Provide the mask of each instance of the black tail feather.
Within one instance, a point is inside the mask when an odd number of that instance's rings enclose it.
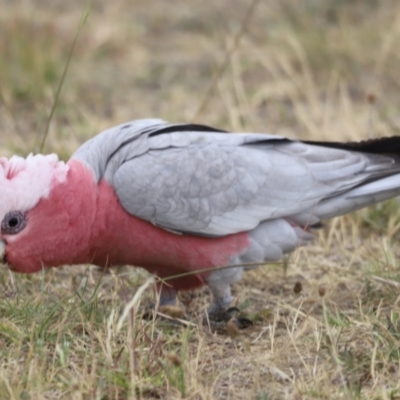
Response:
[[[390,137],[386,137],[373,139],[357,142],[329,142],[307,141],[303,141],[303,143],[324,147],[336,148],[338,149],[349,150],[373,154],[383,154],[400,155],[400,136],[394,136]]]

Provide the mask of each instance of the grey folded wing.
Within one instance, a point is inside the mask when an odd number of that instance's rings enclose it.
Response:
[[[220,236],[253,229],[263,221],[279,218],[291,219],[303,224],[318,222],[322,218],[342,213],[375,201],[377,192],[390,193],[398,188],[398,177],[391,182],[380,186],[381,178],[399,173],[398,163],[392,157],[367,154],[306,144],[267,134],[230,134],[195,125],[169,125],[152,119],[146,128],[125,127],[124,140],[117,139],[118,133],[102,138],[108,142],[108,152],[97,169],[100,178],[106,179],[113,185],[122,205],[129,213],[168,230],[199,235]],[[91,158],[92,166],[96,157],[78,151],[76,157],[83,159]],[[364,184],[368,188],[360,196],[351,194]],[[104,143],[90,145],[101,156],[99,149]],[[110,151],[111,136],[114,141],[114,151]]]

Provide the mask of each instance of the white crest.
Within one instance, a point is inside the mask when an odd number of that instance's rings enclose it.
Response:
[[[58,160],[57,154],[45,155],[34,155],[30,154],[26,159],[18,156],[14,156],[9,159],[5,158],[0,158],[0,221],[4,218],[5,214],[10,211],[27,211],[36,206],[40,199],[48,196],[52,188],[55,185],[66,181],[69,166],[63,162]]]

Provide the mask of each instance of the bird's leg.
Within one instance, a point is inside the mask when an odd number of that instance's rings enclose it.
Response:
[[[236,325],[241,329],[252,325],[252,323],[249,319],[240,316],[240,310],[236,307],[229,307],[232,301],[231,288],[230,284],[238,279],[242,273],[242,268],[233,268],[235,269],[227,270],[215,271],[208,277],[207,282],[213,296],[213,301],[210,307],[208,308],[207,313],[203,320],[203,323],[210,326],[213,330],[218,330],[225,327],[227,322],[233,319]]]
[[[177,291],[170,286],[169,286],[162,283],[158,285],[157,286],[157,290],[159,294],[159,301],[158,305],[161,306],[169,306],[174,305],[176,304],[177,296]]]
[[[159,286],[160,293],[159,294],[159,301],[158,306],[156,309],[159,314],[162,320],[166,319],[169,323],[179,323],[180,325],[182,319],[187,319],[186,313],[184,308],[176,304],[177,302],[177,290],[170,286],[161,283]]]
[[[177,295],[177,291],[170,286],[166,285],[162,283],[158,283],[155,288],[156,294],[156,298],[159,300],[154,304],[148,306],[146,311],[143,316],[146,319],[153,319],[155,315],[154,312],[160,311],[165,312],[163,308],[167,308],[171,306],[173,307],[176,305]]]
[[[230,284],[229,283],[221,282],[220,280],[216,281],[209,280],[208,284],[213,296],[213,301],[207,311],[207,315],[208,319],[216,322],[227,321],[233,316],[229,312],[229,307],[232,300]]]
[[[213,295],[213,301],[208,310],[208,319],[216,321],[228,321],[232,316],[229,307],[232,300],[231,289],[230,285],[240,279],[243,271],[242,266],[229,269],[222,269],[213,271],[207,278],[207,283]],[[232,260],[232,264],[238,264],[238,260]]]

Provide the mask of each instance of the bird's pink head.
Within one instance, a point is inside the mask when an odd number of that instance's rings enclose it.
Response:
[[[1,238],[5,243],[5,257],[11,269],[20,272],[34,272],[43,268],[67,263],[71,259],[65,256],[70,253],[70,246],[66,246],[65,240],[70,245],[80,238],[73,230],[76,224],[73,219],[79,219],[80,197],[76,196],[85,174],[80,177],[79,171],[72,172],[74,166],[58,160],[56,154],[50,155],[30,155],[26,159],[14,156],[9,159],[0,158],[0,206]],[[88,185],[83,184],[82,193]]]
[[[27,212],[37,205],[41,198],[48,197],[53,186],[66,181],[69,167],[63,162],[59,161],[57,155],[53,154],[49,155],[39,155],[30,155],[26,158],[14,156],[9,159],[4,158],[0,158],[0,220],[2,221],[5,215],[11,211],[16,211]]]

